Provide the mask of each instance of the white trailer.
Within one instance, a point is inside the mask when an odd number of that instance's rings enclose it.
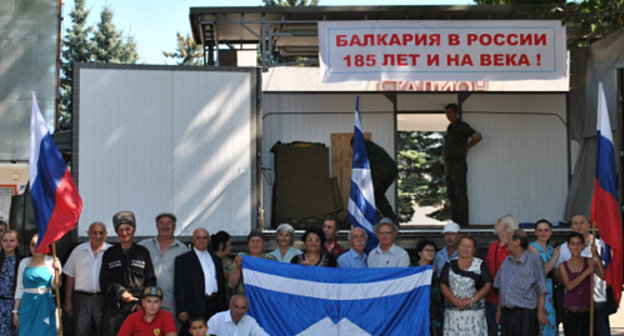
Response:
[[[118,210],[132,210],[137,218],[137,236],[152,236],[156,235],[155,216],[162,212],[174,212],[178,218],[175,235],[190,236],[195,228],[203,227],[214,233],[223,229],[236,236],[246,235],[257,222],[259,191],[257,175],[257,152],[259,129],[257,116],[259,105],[259,70],[252,68],[219,68],[168,66],[133,66],[78,64],[75,73],[73,136],[73,152],[74,172],[83,201],[83,210],[78,227],[79,236],[84,237],[89,224],[94,221],[102,221],[107,225],[109,233],[114,233],[111,217]]]

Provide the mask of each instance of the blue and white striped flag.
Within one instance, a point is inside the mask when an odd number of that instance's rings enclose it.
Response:
[[[376,207],[370,166],[366,151],[360,118],[359,107],[359,97],[356,98],[355,121],[353,143],[353,157],[351,177],[351,185],[350,196],[348,206],[348,217],[352,225],[363,228],[368,234],[368,238],[367,245],[365,249],[367,252],[375,248],[378,243],[373,227],[377,222]]]
[[[401,268],[346,269],[296,265],[252,257],[245,256],[242,261],[245,292],[249,300],[249,312],[269,335],[329,336],[349,335],[429,335],[429,325],[430,285],[432,274],[432,266]]]

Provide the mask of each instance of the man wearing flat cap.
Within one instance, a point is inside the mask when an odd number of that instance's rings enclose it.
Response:
[[[408,253],[402,248],[396,245],[395,241],[398,231],[398,227],[390,218],[384,217],[374,226],[374,230],[377,236],[379,243],[377,247],[370,251],[367,261],[368,268],[409,267],[410,261]]]
[[[155,335],[164,336],[175,336],[177,331],[174,319],[170,312],[161,309],[163,304],[163,290],[155,286],[150,286],[145,288],[141,302],[144,309],[129,315],[124,322],[119,332],[118,336],[151,336]]]
[[[102,265],[100,273],[100,284],[105,300],[105,306],[102,324],[104,336],[116,336],[125,318],[132,313],[142,308],[139,298],[143,296],[143,292],[146,286],[156,286],[156,278],[148,249],[133,242],[136,225],[135,215],[130,211],[120,211],[113,216],[113,223],[120,242],[107,249],[103,256]]]
[[[143,240],[138,243],[148,249],[157,279],[158,286],[163,290],[164,296],[162,305],[162,309],[169,311],[175,316],[176,315],[174,293],[174,276],[175,258],[189,251],[184,243],[174,238],[174,233],[176,225],[176,216],[171,213],[162,213],[156,216],[156,226],[158,234],[157,237]]]

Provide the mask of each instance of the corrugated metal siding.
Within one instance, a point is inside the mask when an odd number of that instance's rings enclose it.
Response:
[[[470,96],[463,104],[463,119],[484,136],[483,140],[470,150],[468,157],[468,189],[470,213],[470,222],[476,224],[493,224],[502,214],[512,213],[522,222],[533,222],[541,218],[545,218],[554,221],[564,220],[563,216],[568,187],[568,164],[566,118],[566,94],[482,94]]]
[[[285,143],[296,141],[323,142],[327,147],[331,146],[331,133],[348,133],[353,132],[355,103],[357,95],[345,94],[312,93],[298,94],[265,92],[263,106],[262,167],[270,170],[271,179],[274,180],[274,158],[269,149],[278,141]],[[368,94],[360,96],[360,107],[362,125],[364,132],[370,132],[373,140],[384,148],[390,155],[394,157],[394,127],[395,119],[393,111],[393,104],[382,94]],[[271,214],[272,186],[267,183],[267,178],[263,177],[263,198],[265,223],[270,223]],[[386,196],[391,204],[394,204],[395,189],[393,184],[388,190]],[[330,147],[330,177],[331,173],[331,149]]]
[[[79,233],[84,235],[89,223],[99,219],[109,225],[109,232],[113,232],[110,219],[113,213],[122,209],[133,210],[137,217],[137,236],[151,236],[156,234],[154,218],[158,212],[173,211],[178,217],[177,234],[188,235],[197,227],[201,226],[212,232],[224,229],[235,235],[247,234],[251,226],[251,153],[253,142],[250,131],[251,87],[250,74],[245,72],[174,71],[157,70],[99,69],[80,69],[79,186],[84,203]]]

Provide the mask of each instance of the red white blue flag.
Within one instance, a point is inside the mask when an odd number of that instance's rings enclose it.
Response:
[[[599,83],[597,123],[597,154],[595,184],[591,208],[591,220],[595,222],[600,231],[601,238],[608,247],[602,254],[602,258],[605,262],[605,280],[612,288],[616,302],[619,304],[621,295],[623,271],[623,256],[622,223],[617,191],[614,147],[606,100],[602,83]]]
[[[35,94],[32,93],[31,127],[30,146],[30,186],[35,218],[38,228],[39,237],[36,251],[40,253],[48,253],[50,244],[58,240],[66,233],[74,228],[80,216],[82,208],[82,201],[77,188],[61,154],[50,134],[46,123],[37,104]]]

